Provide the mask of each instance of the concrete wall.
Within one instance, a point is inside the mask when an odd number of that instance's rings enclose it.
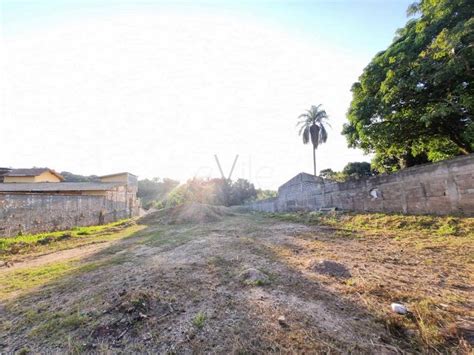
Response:
[[[456,214],[474,216],[474,154],[469,155],[433,164],[414,167],[393,174],[383,175],[340,183],[315,178],[308,174],[299,174],[279,188],[279,193],[276,199],[260,201],[249,205],[251,209],[269,212],[278,211],[315,210],[322,208],[334,208],[351,211],[386,212],[397,212],[411,214]]]
[[[36,194],[32,193],[7,193],[0,195],[0,236],[14,236],[20,233],[36,233],[48,231],[63,230],[78,226],[98,225],[138,215],[139,209],[138,203],[131,203],[126,200],[126,195],[122,196],[118,194],[111,199],[106,196],[48,194],[40,193]]]

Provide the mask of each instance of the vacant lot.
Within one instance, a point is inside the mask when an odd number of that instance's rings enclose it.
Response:
[[[314,214],[261,215],[239,213],[220,208],[201,207],[196,214],[189,210],[160,212],[148,216],[136,225],[127,223],[91,231],[78,239],[62,238],[22,250],[21,245],[12,251],[4,251],[2,258],[14,263],[0,268],[0,352],[160,352],[181,353],[202,352],[225,353],[289,352],[358,353],[445,352],[468,353],[473,340],[472,285],[473,267],[473,219],[368,215],[321,216]],[[390,312],[391,302],[403,302],[410,311],[406,316]],[[47,255],[47,243],[53,252]]]

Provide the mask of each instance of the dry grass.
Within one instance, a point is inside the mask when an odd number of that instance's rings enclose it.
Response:
[[[166,216],[163,211],[142,221],[139,232],[117,240],[107,248],[79,260],[63,260],[59,265],[43,265],[8,275],[3,281],[21,284],[21,293],[3,301],[0,316],[0,352],[143,353],[374,353],[470,353],[469,334],[473,317],[470,296],[472,292],[472,219],[424,217],[408,218],[403,222],[403,216],[357,215],[328,216],[297,214],[273,215],[227,213],[225,209],[216,221],[206,222],[200,217],[195,224],[175,218],[181,213],[176,209]],[[343,264],[350,274],[326,273],[315,267],[321,259]],[[247,283],[241,280],[247,270],[258,270],[269,282]],[[403,302],[411,312],[407,317],[390,312],[390,302]],[[283,323],[277,320],[282,316],[286,319]],[[161,224],[164,220],[175,224]]]
[[[154,224],[158,223],[169,224],[198,224],[221,221],[224,217],[233,215],[232,209],[222,206],[215,206],[197,203],[191,203],[180,205],[175,207],[165,208],[149,214],[141,219],[141,223],[149,223]]]
[[[303,253],[297,253],[291,248],[279,246],[275,251],[292,264],[302,269],[316,254],[318,259],[338,260],[349,266],[353,274],[351,278],[339,283],[329,279],[324,281],[334,290],[364,305],[384,322],[389,332],[395,336],[411,338],[414,347],[431,351],[452,351],[468,353],[471,348],[467,341],[473,341],[473,313],[470,298],[473,290],[474,218],[367,214],[343,214],[323,215],[316,213],[287,213],[269,215],[276,219],[320,226],[323,236],[317,238],[312,234],[302,236],[304,240]],[[408,317],[391,313],[389,307],[391,302],[403,302],[411,312]],[[317,253],[307,253],[307,250],[317,250]]]

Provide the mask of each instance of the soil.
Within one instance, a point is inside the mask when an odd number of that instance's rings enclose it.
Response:
[[[213,210],[205,206],[190,214],[188,210],[159,211],[148,215],[141,221],[148,227],[129,238],[92,247],[72,249],[48,256],[48,262],[69,258],[80,259],[85,267],[13,298],[3,300],[0,309],[0,353],[22,352],[45,353],[59,352],[168,353],[364,353],[385,354],[430,351],[430,345],[424,344],[417,331],[400,329],[392,326],[396,316],[390,313],[391,301],[411,302],[402,293],[426,297],[449,291],[459,297],[445,301],[447,306],[457,317],[457,324],[470,329],[471,323],[465,303],[458,300],[468,298],[472,290],[465,272],[446,262],[442,251],[438,250],[420,257],[434,259],[434,266],[425,265],[409,251],[401,253],[393,240],[380,238],[376,244],[371,238],[338,236],[333,229],[279,221],[258,215],[236,213],[226,209]],[[456,337],[452,343],[440,343],[435,346],[469,352],[470,345],[465,341],[462,350]],[[350,283],[354,277],[371,289],[365,293]],[[46,260],[29,261],[28,267],[39,265]]]
[[[171,224],[196,223],[203,223],[216,222],[222,220],[223,217],[233,215],[232,209],[224,206],[214,206],[205,204],[191,203],[163,209],[152,212],[148,214],[141,219],[143,223],[149,223],[154,224],[158,223]]]
[[[18,262],[10,262],[3,267],[8,269],[9,271],[17,269],[36,267],[51,263],[74,259],[87,257],[93,255],[99,251],[106,248],[110,246],[114,242],[102,242],[102,243],[86,245],[72,249],[61,250],[41,255],[37,255],[30,257],[26,257],[22,260]]]

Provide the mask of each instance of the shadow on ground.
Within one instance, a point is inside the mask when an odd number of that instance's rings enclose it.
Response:
[[[44,352],[176,352],[259,353],[263,352],[386,353],[423,350],[417,337],[393,322],[370,312],[365,304],[337,291],[332,285],[345,284],[347,279],[316,274],[305,265],[309,253],[317,258],[318,250],[305,249],[305,241],[312,236],[330,233],[312,227],[272,220],[256,215],[236,213],[210,223],[161,225],[148,218],[146,228],[80,261],[78,267],[37,289],[4,302],[1,309],[2,330],[0,351],[5,353],[21,351]],[[241,276],[249,268],[257,269],[266,276],[263,282],[248,283]],[[298,253],[308,254],[298,259]]]

